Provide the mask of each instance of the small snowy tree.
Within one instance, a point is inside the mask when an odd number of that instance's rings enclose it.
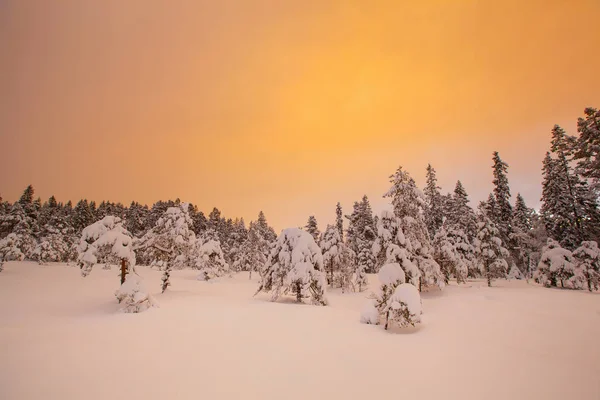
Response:
[[[136,259],[133,247],[131,235],[127,232],[123,226],[120,218],[112,216],[108,216],[94,223],[83,229],[78,249],[78,263],[83,277],[88,276],[94,265],[100,263],[115,264],[124,259],[131,269],[135,266]]]
[[[556,287],[559,281],[562,288],[574,275],[575,268],[572,252],[561,247],[560,243],[550,238],[546,246],[543,250],[541,258],[533,278],[539,283],[549,287]]]
[[[398,263],[390,263],[384,265],[380,270],[378,276],[380,283],[378,290],[370,296],[372,299],[363,310],[361,314],[361,322],[369,324],[379,324],[381,320],[385,320],[385,329],[387,330],[391,321],[400,327],[413,326],[420,322],[420,317],[422,313],[421,304],[421,299],[418,290],[414,285],[405,283],[406,278],[403,270]]]
[[[314,216],[310,216],[308,220],[307,224],[305,227],[306,231],[311,234],[311,235],[315,241],[316,242],[318,242],[320,238],[321,232],[319,231],[316,218]]]
[[[262,291],[272,292],[271,300],[275,301],[281,296],[291,291],[295,295],[298,302],[305,298],[310,298],[313,304],[322,305],[327,305],[327,300],[325,296],[326,279],[323,270],[323,259],[321,251],[310,234],[298,228],[288,228],[281,233],[275,246],[272,250],[267,263],[266,268],[261,277],[261,282],[257,294]]]
[[[177,267],[181,268],[187,265],[191,265],[193,261],[192,252],[196,241],[194,232],[191,230],[192,221],[189,215],[188,204],[184,203],[177,207],[169,207],[157,221],[154,227],[144,235],[140,242],[139,248],[143,251],[146,261],[150,261],[151,265],[158,265],[162,267],[163,273],[161,289],[163,293],[170,285],[170,275],[173,267]]]
[[[220,245],[220,242],[216,240],[209,240],[203,243],[199,241],[197,244],[196,257],[196,268],[200,269],[200,274],[198,276],[198,280],[207,281],[230,273],[229,266],[225,260],[223,252]]]
[[[508,251],[502,246],[502,240],[498,237],[499,232],[494,223],[484,215],[481,215],[482,220],[478,224],[478,229],[477,236],[474,242],[476,253],[478,255],[483,274],[486,278],[489,287],[491,287],[491,283],[493,279],[502,278],[506,277],[508,265],[505,259],[508,255]]]
[[[600,285],[600,251],[597,242],[593,241],[584,241],[579,248],[574,251],[573,255],[576,267],[576,275],[581,276],[589,291],[598,290]]]
[[[458,283],[462,283],[466,282],[471,256],[474,252],[473,248],[470,244],[466,235],[462,230],[451,227],[445,221],[435,236],[433,245],[434,249],[434,258],[441,268],[447,284],[451,275],[455,277]]]
[[[352,276],[356,268],[355,255],[345,244],[342,240],[337,226],[328,225],[321,241],[321,248],[323,252],[323,256],[324,272],[326,273],[328,283],[333,287],[341,287],[343,292],[350,287]]]

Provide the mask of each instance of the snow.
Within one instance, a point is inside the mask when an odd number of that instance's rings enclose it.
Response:
[[[120,286],[115,271],[99,269],[83,280],[78,269],[61,264],[38,265],[32,262],[6,262],[0,277],[0,345],[0,398],[13,400],[122,399],[280,399],[298,400],[307,398],[357,400],[399,397],[413,399],[487,399],[599,400],[600,346],[600,294],[581,291],[550,289],[522,280],[496,280],[491,289],[482,281],[469,281],[458,286],[453,282],[442,292],[422,293],[423,321],[416,328],[387,332],[380,327],[362,324],[357,320],[369,293],[342,293],[338,290],[328,291],[329,307],[313,307],[294,304],[292,300],[273,303],[267,293],[252,297],[258,284],[257,277],[250,281],[245,273],[211,284],[195,280],[196,271],[187,269],[172,271],[173,289],[160,295],[161,272],[137,266],[146,287],[161,305],[139,314],[119,313],[121,306],[111,294]],[[371,289],[378,285],[377,277],[370,275]]]
[[[422,315],[422,311],[421,296],[417,289],[413,284],[405,283],[398,286],[395,290],[393,294],[390,298],[388,302],[392,309],[400,309],[400,303],[404,304],[408,310],[410,314],[418,316]]]
[[[405,279],[405,274],[401,267],[399,263],[389,263],[384,265],[383,265],[378,274],[378,278],[382,286],[383,285],[391,285],[399,281],[404,283]]]

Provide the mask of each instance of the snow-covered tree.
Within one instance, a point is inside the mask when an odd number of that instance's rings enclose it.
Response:
[[[0,239],[0,262],[15,261],[20,261],[24,260],[25,256],[20,249],[20,237],[13,233],[11,233],[3,239]]]
[[[543,163],[542,203],[541,212],[549,235],[561,242],[562,246],[573,249],[583,241],[597,238],[600,234],[600,214],[598,207],[596,195],[585,180],[581,179],[572,166],[571,161],[576,141],[574,137],[567,135],[561,127],[557,125],[552,129],[552,140],[551,153],[547,153]]]
[[[305,225],[305,230],[312,236],[316,243],[317,242],[321,239],[320,238],[321,232],[319,231],[316,218],[313,216],[309,216],[309,217],[306,227]]]
[[[465,283],[468,275],[469,267],[472,263],[474,258],[474,249],[470,243],[466,235],[462,230],[455,228],[444,222],[435,237],[433,245],[434,249],[434,258],[441,268],[445,278],[445,282],[448,283],[451,275],[455,277],[458,283]]]
[[[322,305],[327,305],[327,300],[325,296],[326,279],[323,269],[323,259],[321,251],[310,234],[298,228],[289,228],[283,230],[269,256],[265,270],[261,277],[261,282],[257,293],[262,291],[271,292],[271,300],[276,301],[280,296],[292,291],[299,303],[305,298],[310,298],[313,304]]]
[[[78,263],[83,277],[88,276],[94,265],[99,263],[112,264],[117,264],[122,260],[126,260],[129,270],[135,266],[136,261],[131,234],[122,226],[122,222],[120,218],[112,216],[108,216],[94,223],[83,229],[78,248]]]
[[[493,154],[494,197],[497,211],[493,216],[493,221],[496,225],[499,231],[500,237],[507,243],[510,233],[512,233],[511,227],[512,217],[512,206],[510,202],[511,195],[507,176],[508,164],[501,159],[498,152],[496,150]]]
[[[429,233],[432,238],[435,235],[442,224],[443,218],[443,199],[440,192],[440,188],[437,183],[436,171],[429,163],[426,170],[426,185],[423,192],[425,197],[425,222]]]
[[[478,224],[478,231],[477,236],[474,242],[475,251],[479,259],[482,272],[488,284],[491,288],[491,283],[493,279],[502,278],[506,277],[508,266],[506,259],[508,256],[508,251],[502,245],[502,241],[499,236],[499,232],[494,223],[485,215],[481,215],[481,220]]]
[[[200,270],[200,274],[198,276],[198,280],[206,281],[229,274],[230,270],[229,265],[226,261],[222,250],[219,241],[215,240],[209,240],[202,243],[198,242],[197,244],[196,257],[196,268]]]
[[[585,118],[578,118],[577,127],[579,135],[577,140],[574,158],[577,163],[578,170],[584,178],[590,180],[597,195],[600,195],[600,110],[593,108],[587,108],[584,110]]]
[[[471,241],[475,237],[477,230],[477,222],[475,214],[472,208],[468,203],[470,202],[468,195],[461,181],[457,181],[449,206],[449,211],[447,217],[447,221],[449,225],[457,228],[463,231]]]
[[[323,235],[320,245],[323,252],[323,257],[324,271],[326,274],[328,283],[333,287],[341,287],[343,292],[348,289],[352,284],[351,280],[356,268],[355,266],[356,262],[354,253],[345,244],[342,240],[337,226],[328,225],[326,230]],[[366,284],[361,278],[361,285]]]
[[[575,267],[572,252],[562,247],[559,242],[553,239],[549,238],[546,246],[543,250],[541,258],[533,278],[538,282],[548,287],[556,287],[560,281],[562,288],[574,275]]]
[[[596,241],[584,241],[579,248],[578,248],[572,253],[575,266],[576,275],[582,279],[578,286],[587,286],[589,291],[598,290],[600,285],[600,250]]]
[[[367,196],[365,195],[360,202],[355,202],[352,214],[345,217],[350,220],[347,232],[347,244],[350,248],[357,256],[357,263],[362,271],[369,272],[375,272],[376,262],[371,250],[376,237],[374,220],[371,207]]]
[[[162,285],[162,293],[170,286],[170,275],[173,268],[181,268],[185,266],[192,266],[195,262],[195,258],[193,252],[196,241],[195,235],[191,229],[192,221],[188,213],[187,202],[177,207],[169,207],[157,221],[155,226],[149,231],[142,238],[138,247],[142,252],[144,256],[144,260],[162,268],[163,272]]]
[[[402,267],[397,263],[384,264],[380,270],[378,276],[380,283],[379,287],[371,296],[372,300],[365,308],[361,315],[361,322],[371,324],[379,324],[382,320],[385,321],[385,329],[387,330],[390,322],[397,324],[400,327],[413,326],[420,322],[422,312],[420,295],[417,289],[414,285],[405,283],[406,278]]]
[[[338,230],[341,239],[344,240],[343,219],[343,214],[341,204],[338,202],[336,206],[336,227]]]
[[[400,167],[390,178],[391,187],[384,196],[392,199],[392,204],[394,208],[394,213],[404,236],[404,242],[400,245],[406,251],[411,262],[416,265],[420,272],[419,290],[423,285],[444,288],[444,277],[439,266],[433,258],[433,249],[431,245],[429,235],[423,218],[424,196],[418,189],[414,181],[406,171]]]

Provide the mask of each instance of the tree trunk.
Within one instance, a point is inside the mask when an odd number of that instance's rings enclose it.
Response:
[[[251,280],[252,270],[252,268],[250,268],[249,271],[249,280]]]
[[[592,292],[592,283],[590,278],[588,278],[587,280],[588,286],[589,293],[590,292]]]
[[[300,303],[302,302],[301,283],[299,282],[298,282],[296,283],[297,297],[297,302]]]
[[[127,272],[126,261],[127,260],[123,259],[121,261],[121,285],[124,284],[126,277]]]

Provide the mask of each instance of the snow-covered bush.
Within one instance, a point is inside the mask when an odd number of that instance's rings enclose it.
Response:
[[[64,236],[58,233],[54,233],[42,238],[35,248],[32,253],[32,259],[37,261],[41,264],[48,262],[58,262],[67,260],[70,248],[70,245],[64,240]]]
[[[550,238],[543,250],[541,258],[533,278],[539,283],[549,287],[556,287],[559,281],[562,288],[574,275],[575,268],[572,252],[561,247],[560,243]]]
[[[200,269],[200,274],[198,276],[198,280],[206,281],[229,274],[230,272],[229,266],[225,260],[223,252],[220,245],[220,242],[216,240],[209,240],[203,244],[198,241],[197,245],[198,247],[196,253],[196,268]]]
[[[362,311],[361,310],[360,322],[364,324],[369,324],[378,325],[380,322],[380,315],[374,300],[370,300],[364,307]]]
[[[413,284],[405,283],[406,277],[404,271],[398,263],[387,263],[380,270],[378,276],[380,283],[377,291],[372,294],[372,300],[366,305],[361,314],[361,322],[369,324],[379,324],[381,320],[385,320],[385,328],[387,330],[390,322],[397,324],[400,327],[405,327],[409,325],[414,325],[420,322],[420,317],[422,313],[420,295],[418,290]]]
[[[0,240],[0,258],[3,262],[10,261],[22,261],[26,256],[21,252],[20,247],[20,237],[13,233],[11,233],[6,237]]]
[[[112,216],[106,216],[103,219],[92,224],[83,229],[78,249],[78,264],[81,270],[82,276],[86,277],[91,271],[94,265],[98,263],[116,264],[125,259],[130,269],[135,265],[136,259],[133,247],[131,235],[125,229],[120,218]]]
[[[516,265],[516,264],[513,263],[507,276],[507,279],[511,280],[516,279],[523,279],[523,275],[522,273]]]
[[[587,287],[589,291],[598,290],[600,285],[600,250],[596,241],[584,241],[579,248],[574,251],[573,255],[576,267],[575,270],[575,276],[580,278],[580,287],[582,283]]]
[[[283,230],[269,256],[266,267],[261,276],[261,282],[257,293],[263,291],[272,293],[271,300],[276,301],[280,296],[292,291],[299,303],[305,298],[310,298],[313,304],[322,305],[327,305],[327,300],[325,296],[326,279],[323,269],[323,259],[321,251],[310,234],[298,228],[289,228]]]
[[[147,310],[148,308],[157,306],[157,304],[153,297],[147,292],[143,286],[140,278],[135,274],[127,274],[126,280],[115,293],[115,295],[118,301],[122,306],[121,311],[127,313],[138,313]]]
[[[417,288],[411,284],[405,283],[396,287],[395,291],[388,300],[384,311],[386,314],[386,320],[385,329],[387,330],[390,323],[395,323],[401,328],[414,325],[421,322],[422,306],[420,294]]]

